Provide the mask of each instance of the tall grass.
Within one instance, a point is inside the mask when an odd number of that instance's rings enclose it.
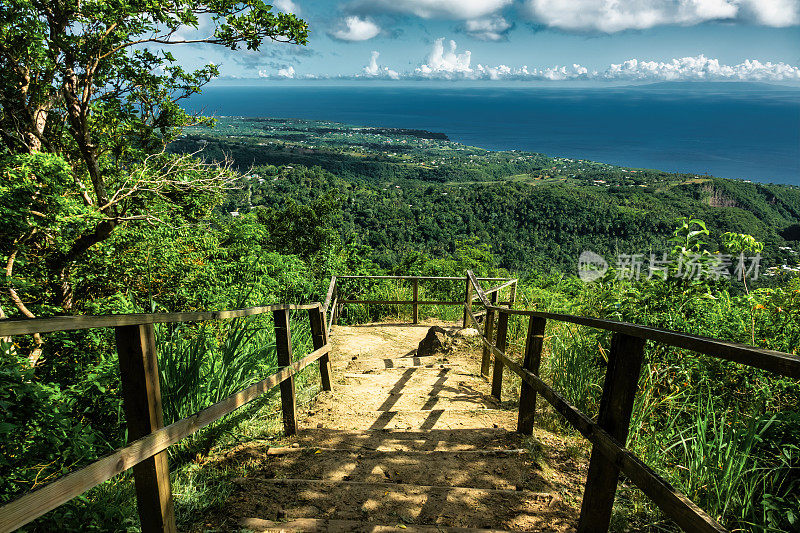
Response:
[[[206,322],[199,325],[183,324],[169,324],[160,327],[157,332],[163,409],[166,423],[171,423],[191,415],[265,378],[277,368],[274,329],[270,314],[218,322]],[[293,350],[297,357],[308,352],[311,345],[311,335],[307,317],[302,316],[292,316],[290,323],[292,334]],[[217,422],[205,430],[195,433],[176,447],[170,448],[171,452],[179,452],[200,442],[207,442],[215,437],[221,422]]]

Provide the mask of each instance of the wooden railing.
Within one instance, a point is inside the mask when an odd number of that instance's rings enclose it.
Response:
[[[419,320],[419,305],[464,306],[477,298],[472,292],[472,284],[469,277],[403,276],[365,276],[332,276],[325,303],[325,308],[332,308],[329,327],[337,322],[342,308],[345,304],[357,304],[410,305],[412,309],[412,323],[417,324]],[[412,294],[412,300],[359,300],[341,296],[339,280],[345,279],[368,280],[401,280],[411,282]],[[419,287],[420,281],[459,281],[465,284],[465,295],[463,300],[449,301],[425,300],[419,300]],[[501,303],[511,306],[515,303],[516,295],[517,279],[505,278],[482,277],[477,280],[482,281],[504,282],[500,285],[484,292],[492,295],[496,303],[501,290],[510,286],[509,300]],[[468,320],[465,310],[464,321],[465,328]]]
[[[492,395],[501,398],[503,370],[507,368],[522,378],[517,431],[531,435],[538,393],[593,445],[578,531],[607,531],[619,476],[621,471],[685,531],[724,532],[724,528],[652,470],[625,447],[646,341],[653,341],[752,366],[796,379],[800,379],[800,358],[784,353],[724,341],[622,322],[513,308],[518,280],[505,278],[477,278],[470,270],[465,277],[380,276],[346,276],[332,277],[324,304],[285,304],[218,312],[140,314],[12,320],[0,320],[0,338],[16,335],[108,327],[115,327],[128,433],[133,442],[93,463],[67,475],[0,508],[0,533],[13,531],[88,490],[133,467],[141,525],[144,531],[176,531],[166,456],[166,448],[280,385],[284,430],[290,435],[297,432],[294,375],[318,359],[323,390],[331,390],[328,334],[345,304],[379,304],[412,305],[413,322],[418,322],[418,305],[463,305],[463,325],[475,324],[484,345],[480,371],[487,377],[492,363]],[[279,371],[191,416],[163,427],[154,324],[215,320],[250,316],[273,312]],[[546,320],[563,321],[613,332],[602,396],[597,421],[577,409],[539,378]],[[340,297],[337,279],[395,279],[412,281],[412,299],[407,301],[356,300]],[[314,351],[297,361],[293,361],[289,317],[290,310],[308,310]],[[423,301],[418,299],[419,282],[429,280],[461,281],[466,283],[464,301]],[[521,364],[507,355],[508,322],[511,315],[529,316],[523,360]],[[508,301],[499,302],[499,293],[509,287]],[[485,291],[479,281],[501,282]],[[485,311],[476,313],[472,307],[476,301]]]
[[[533,429],[537,392],[593,445],[583,499],[578,532],[606,531],[609,526],[619,473],[623,473],[638,487],[670,518],[686,532],[722,532],[726,529],[646,465],[625,446],[643,358],[645,342],[649,340],[774,372],[791,378],[800,379],[800,358],[789,354],[725,341],[622,322],[576,316],[501,307],[488,296],[473,273],[468,271],[467,277],[486,313],[483,328],[472,308],[472,297],[465,300],[465,314],[480,332],[484,348],[481,369],[482,375],[487,375],[493,359],[492,395],[500,400],[504,367],[515,373],[523,380],[519,402],[518,432],[530,435]],[[568,402],[539,377],[546,320],[568,322],[613,332],[597,422]],[[529,317],[523,360],[521,364],[509,357],[506,350],[509,318],[512,314]]]
[[[291,435],[297,431],[294,375],[319,359],[322,390],[331,390],[331,375],[326,315],[327,307],[314,303],[305,305],[285,304],[217,312],[138,314],[95,316],[74,316],[0,321],[0,338],[17,335],[97,328],[114,327],[123,391],[123,402],[130,443],[97,461],[0,507],[0,533],[13,531],[124,471],[133,468],[139,515],[143,532],[176,532],[166,451],[168,447],[279,386],[285,433]],[[192,322],[236,318],[269,313],[273,313],[278,371],[264,379],[190,416],[164,427],[154,325],[162,323]],[[308,310],[314,350],[297,361],[293,360],[289,314],[290,310]]]

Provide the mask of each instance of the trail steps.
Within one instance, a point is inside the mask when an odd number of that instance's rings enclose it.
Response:
[[[489,395],[490,385],[479,375],[474,346],[465,353],[416,357],[413,349],[426,334],[428,326],[377,325],[373,328],[337,326],[331,336],[335,383],[333,392],[322,393],[302,414],[299,433],[276,447],[252,452],[260,457],[258,470],[234,482],[239,486],[227,503],[229,525],[254,531],[498,533],[502,531],[572,531],[577,515],[564,478],[554,478],[544,459],[529,452],[529,442],[515,431],[517,415]]]

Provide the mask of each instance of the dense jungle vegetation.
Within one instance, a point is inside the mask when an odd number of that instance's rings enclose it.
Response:
[[[186,73],[168,53],[130,47],[141,37],[198,25],[195,2],[133,4],[20,2],[0,6],[0,65],[6,75],[0,81],[0,253],[3,259],[0,319],[60,315],[222,309],[279,302],[322,300],[331,274],[383,274],[462,275],[467,268],[485,275],[520,275],[519,302],[528,307],[634,321],[797,353],[800,342],[800,282],[795,271],[800,243],[800,189],[663,172],[516,152],[491,152],[450,142],[444,135],[416,130],[373,129],[278,119],[225,119],[209,131],[210,119],[185,113],[178,104],[218,74],[214,66]],[[649,346],[630,447],[695,501],[730,527],[764,532],[797,529],[800,512],[800,389],[797,382],[678,350]],[[0,505],[126,444],[113,331],[103,329],[0,339]],[[262,377],[276,367],[270,320],[257,318],[200,325],[162,326],[157,329],[165,418],[171,423]],[[274,399],[270,396],[170,449],[178,521],[184,528],[223,500],[237,471],[203,467],[214,450],[277,432]],[[551,325],[545,375],[572,403],[592,414],[596,412],[609,338],[595,331]],[[618,253],[671,254],[757,253],[763,246],[763,272],[778,267],[747,286],[735,279],[626,279],[610,258]],[[121,475],[28,525],[31,531],[136,531],[138,526],[130,474]],[[207,45],[257,48],[265,38],[305,44],[308,27],[294,16],[274,13],[258,0],[242,5],[224,0],[213,5],[219,18]],[[623,484],[614,527],[659,530],[672,529],[639,492]],[[585,248],[607,256],[613,266],[603,278],[589,285],[576,278],[577,257]],[[343,320],[379,319],[406,312],[392,307],[346,307]],[[345,290],[364,295],[404,294],[409,287],[388,283],[354,283]],[[293,338],[298,356],[311,349],[303,316],[295,316]],[[458,300],[464,287],[440,284],[423,287],[423,294]],[[307,402],[319,386],[312,378],[298,384]],[[453,310],[430,308],[424,314],[453,318]],[[523,325],[512,324],[512,338],[518,351]],[[568,431],[554,416],[546,420],[551,430]],[[59,16],[41,16],[43,6]]]

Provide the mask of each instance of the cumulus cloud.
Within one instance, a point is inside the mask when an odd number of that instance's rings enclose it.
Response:
[[[293,66],[286,66],[277,70],[277,73],[266,70],[259,70],[258,74],[260,78],[277,79],[296,79],[296,72]]]
[[[471,51],[459,52],[455,41],[449,41],[446,47],[444,37],[436,40],[426,61],[412,71],[391,76],[391,79],[484,80],[552,81],[575,80],[622,81],[800,81],[800,68],[785,63],[754,60],[746,60],[739,64],[729,65],[723,64],[718,60],[701,55],[674,59],[667,61],[653,61],[632,59],[597,70],[591,70],[579,64],[536,67],[512,67],[504,64],[496,65],[473,64]],[[363,70],[378,73],[390,69],[377,66],[377,52],[373,52],[373,62]]]
[[[542,25],[567,31],[613,33],[626,30],[642,30],[661,25],[694,25],[711,21],[748,21],[770,26],[790,26],[800,23],[800,0],[525,0],[524,10],[531,20]]]
[[[350,10],[364,12],[391,12],[409,14],[428,19],[434,18],[458,20],[477,19],[493,14],[512,4],[514,0],[357,0],[349,5]]]
[[[470,50],[460,54],[456,53],[457,47],[456,41],[451,40],[449,42],[448,50],[445,52],[444,43],[444,38],[440,38],[435,41],[431,52],[428,57],[427,62],[415,69],[415,73],[423,77],[442,77],[450,80],[454,74],[470,77],[474,70],[470,68],[471,58]]]
[[[741,10],[744,16],[752,18],[753,21],[759,24],[776,27],[786,27],[800,24],[800,0],[740,0]]]
[[[367,77],[376,78],[391,79],[395,80],[400,79],[400,74],[397,72],[386,67],[379,66],[378,61],[380,54],[378,51],[372,51],[369,64],[362,69],[363,73],[363,76]]]
[[[616,82],[699,81],[729,81],[800,82],[800,67],[781,62],[764,61],[749,59],[737,64],[727,65],[714,58],[701,55],[658,61],[633,58],[598,69],[590,69],[579,64],[546,66],[539,67],[473,64],[471,50],[459,51],[455,41],[440,38],[435,41],[427,58],[417,67],[402,73],[379,63],[380,52],[372,50],[369,62],[359,73],[339,76],[340,79],[430,80],[497,80],[520,81],[548,81],[583,80]],[[292,66],[284,66],[276,71],[260,70],[258,76],[271,79],[328,79],[329,77],[310,74],[297,74]]]
[[[461,28],[463,32],[474,38],[487,41],[499,41],[508,39],[508,33],[514,26],[501,16],[496,15],[487,18],[467,20]]]
[[[603,78],[610,79],[645,80],[650,81],[702,81],[706,80],[715,81],[723,80],[750,81],[800,81],[800,68],[784,63],[763,62],[756,60],[747,60],[735,65],[729,65],[721,64],[718,59],[707,58],[703,54],[693,57],[686,57],[672,60],[667,62],[645,61],[631,59],[620,64],[613,64],[601,74]]]
[[[336,39],[344,41],[365,41],[373,38],[381,32],[381,28],[374,22],[367,18],[361,18],[357,16],[351,16],[345,18],[342,24],[343,28],[329,33]]]
[[[301,13],[300,7],[296,3],[291,0],[272,0],[272,5],[280,11],[287,13],[292,13],[298,15]]]

